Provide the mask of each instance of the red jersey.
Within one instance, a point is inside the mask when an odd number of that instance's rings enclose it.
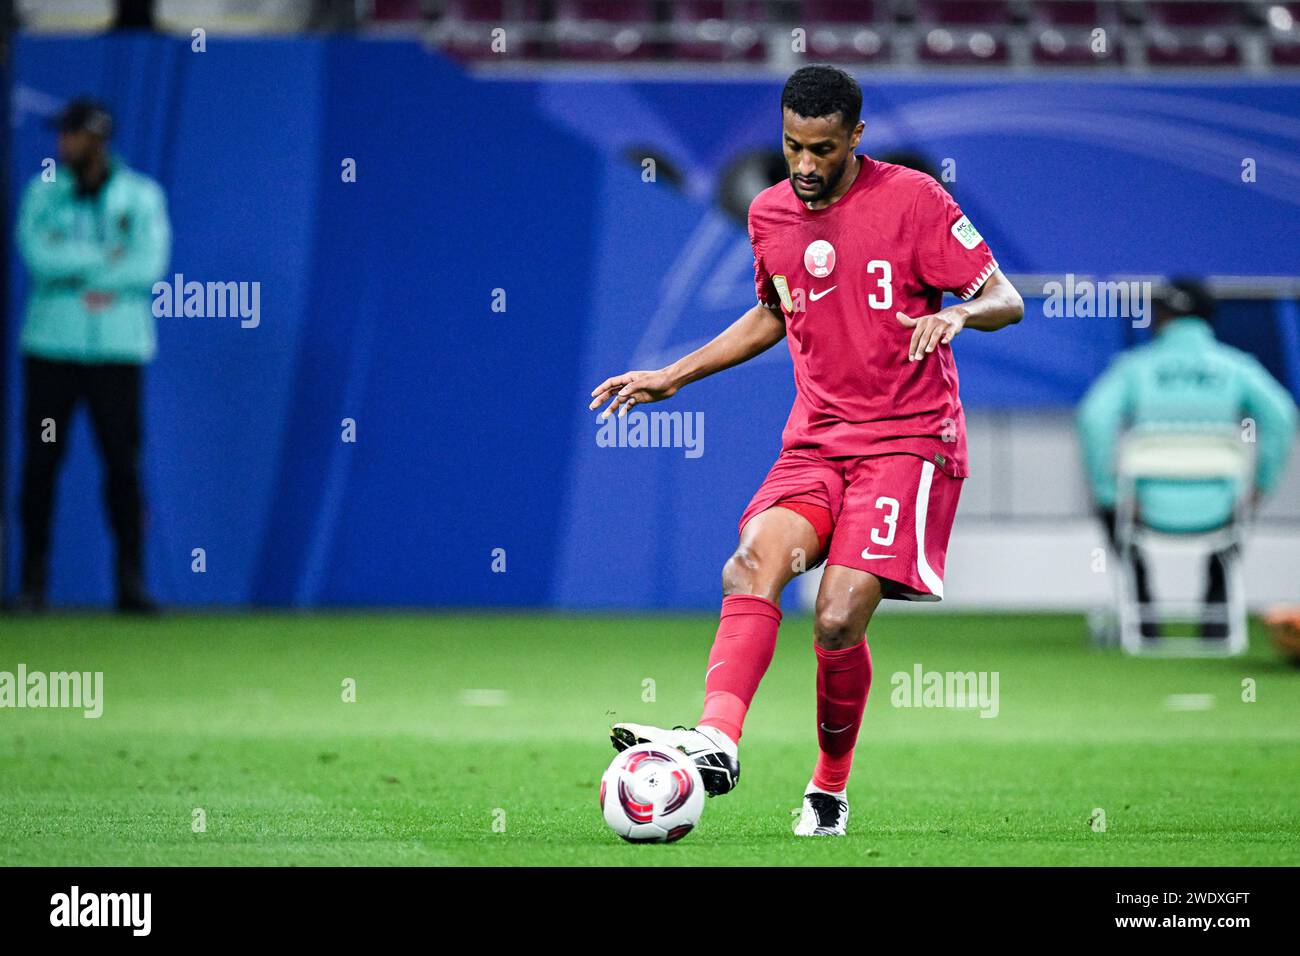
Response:
[[[916,318],[939,310],[944,290],[969,300],[998,267],[989,248],[946,191],[931,176],[861,155],[858,175],[846,193],[828,207],[812,210],[798,199],[788,179],[757,195],[749,209],[749,234],[754,253],[756,289],[760,303],[782,310],[798,393],[783,433],[783,449],[810,449],[827,459],[907,452],[922,457],[954,477],[967,476],[966,430],[951,345],[941,345],[917,363],[907,359],[912,331],[896,321],[897,310]]]

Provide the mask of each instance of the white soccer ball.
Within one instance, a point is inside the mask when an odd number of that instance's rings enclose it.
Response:
[[[641,744],[618,753],[603,776],[600,788],[600,800],[605,821],[614,832],[629,842],[672,842],[686,835],[698,822],[702,813],[706,792],[700,775],[692,760],[677,749],[657,744]]]

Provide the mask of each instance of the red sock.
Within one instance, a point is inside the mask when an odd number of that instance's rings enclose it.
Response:
[[[781,615],[780,607],[765,598],[749,595],[730,595],[723,598],[720,624],[710,653],[705,685],[705,699],[703,713],[697,724],[712,727],[723,732],[734,741],[739,740],[745,715],[761,680],[773,657]]]
[[[817,715],[820,752],[812,780],[814,787],[831,792],[840,792],[846,788],[854,751],[871,683],[872,668],[870,654],[865,638],[860,643],[838,650],[828,650],[814,644],[818,661],[817,678]]]

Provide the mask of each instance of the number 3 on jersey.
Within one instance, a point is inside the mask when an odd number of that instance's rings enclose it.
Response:
[[[876,259],[869,262],[867,268],[869,273],[876,281],[878,292],[872,292],[867,301],[870,307],[874,309],[885,310],[892,307],[892,268],[889,261]]]

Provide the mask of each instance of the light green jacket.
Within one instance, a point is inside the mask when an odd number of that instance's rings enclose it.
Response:
[[[1296,407],[1288,392],[1250,355],[1217,341],[1205,320],[1191,317],[1170,321],[1152,342],[1118,356],[1087,393],[1079,409],[1078,421],[1089,480],[1098,505],[1114,508],[1117,494],[1115,463],[1118,439],[1124,428],[1167,425],[1240,426],[1246,418],[1253,419],[1256,445],[1256,488],[1263,493],[1272,489],[1282,475],[1296,427]],[[1230,518],[1237,491],[1232,482],[1222,480],[1180,481],[1140,481],[1137,499],[1143,522],[1159,530],[1178,533],[1205,530],[1221,525]]]
[[[30,274],[31,286],[20,342],[23,353],[43,358],[88,363],[115,362],[146,363],[156,355],[156,332],[151,295],[152,285],[164,275],[170,255],[171,235],[164,194],[158,183],[112,159],[109,177],[96,196],[78,196],[73,173],[61,167],[52,183],[38,176],[27,185],[18,211],[16,243]],[[87,293],[111,293],[108,303],[97,308],[86,301]]]

